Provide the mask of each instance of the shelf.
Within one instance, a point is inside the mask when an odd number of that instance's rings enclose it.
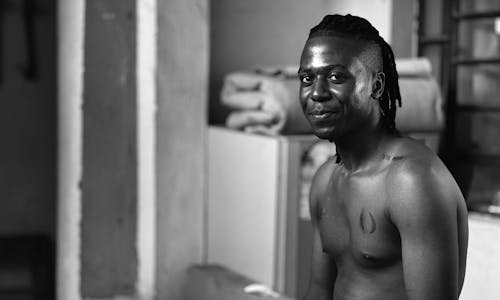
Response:
[[[490,10],[492,11],[487,11],[467,12],[462,12],[458,13],[458,12],[453,13],[453,19],[458,20],[472,20],[476,19],[493,18],[500,17],[500,10]]]
[[[495,205],[481,204],[473,204],[473,203],[468,205],[468,210],[474,212],[483,213],[497,217],[500,217],[500,206]]]
[[[30,295],[34,293],[33,289],[29,287],[0,287],[0,295],[11,295],[11,296],[16,295]],[[4,299],[1,296],[0,297],[0,299]]]
[[[489,106],[469,105],[463,105],[457,104],[454,108],[455,111],[462,112],[483,113],[500,113],[500,106]]]
[[[481,165],[500,165],[500,154],[497,155],[493,154],[467,153],[469,154],[462,154],[457,158],[463,162],[471,163]]]
[[[419,44],[422,45],[427,45],[442,44],[446,44],[450,42],[450,40],[448,36],[446,35],[437,35],[435,36],[425,36],[420,38],[419,40]]]
[[[500,64],[500,58],[496,57],[494,58],[480,58],[464,59],[460,59],[456,58],[452,60],[452,64],[459,65],[464,65],[468,66],[470,65],[489,64]]]

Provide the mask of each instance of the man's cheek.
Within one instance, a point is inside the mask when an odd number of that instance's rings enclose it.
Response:
[[[307,95],[306,91],[303,90],[303,88],[301,88],[299,94],[299,99],[301,106],[305,113],[305,110],[307,106]]]

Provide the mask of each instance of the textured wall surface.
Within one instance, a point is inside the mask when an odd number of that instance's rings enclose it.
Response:
[[[135,22],[135,0],[95,0],[86,2],[84,61],[83,122],[82,224],[81,229],[82,254],[81,291],[83,297],[96,298],[117,295],[130,295],[135,293],[136,270],[137,266],[136,239],[137,182],[136,107],[135,51],[136,47]]]
[[[417,0],[397,0],[392,2],[392,23],[395,26],[391,26],[391,46],[396,57],[413,57],[417,55],[417,28],[416,19],[417,15],[415,2]]]
[[[202,260],[203,246],[203,232],[205,185],[206,111],[207,101],[208,55],[208,21],[209,13],[207,0],[174,0],[158,2],[158,36],[157,149],[157,265],[157,299],[181,300],[181,287],[186,277],[187,266]]]

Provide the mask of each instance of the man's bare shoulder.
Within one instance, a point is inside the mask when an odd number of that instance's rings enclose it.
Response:
[[[393,142],[384,155],[384,157],[390,161],[388,172],[388,180],[398,180],[409,176],[414,178],[429,179],[436,179],[435,176],[443,177],[451,177],[451,175],[446,167],[436,154],[421,142],[410,138],[399,138]]]
[[[425,213],[438,207],[445,209],[451,209],[457,206],[457,201],[463,201],[463,197],[458,186],[450,172],[436,154],[428,148],[419,142],[408,138],[404,138],[399,141],[393,149],[396,152],[388,155],[394,157],[391,162],[387,172],[385,183],[388,203],[393,213],[397,213],[405,215],[409,212],[414,213]]]
[[[440,163],[438,156],[429,148],[422,142],[409,137],[400,137],[392,140],[386,150],[386,155],[404,160],[412,160],[419,161],[425,164],[433,164]]]

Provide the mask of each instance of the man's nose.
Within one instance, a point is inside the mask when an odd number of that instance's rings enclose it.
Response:
[[[331,98],[331,94],[328,88],[328,85],[324,79],[318,78],[313,88],[311,99],[314,101],[320,102],[329,100]]]

